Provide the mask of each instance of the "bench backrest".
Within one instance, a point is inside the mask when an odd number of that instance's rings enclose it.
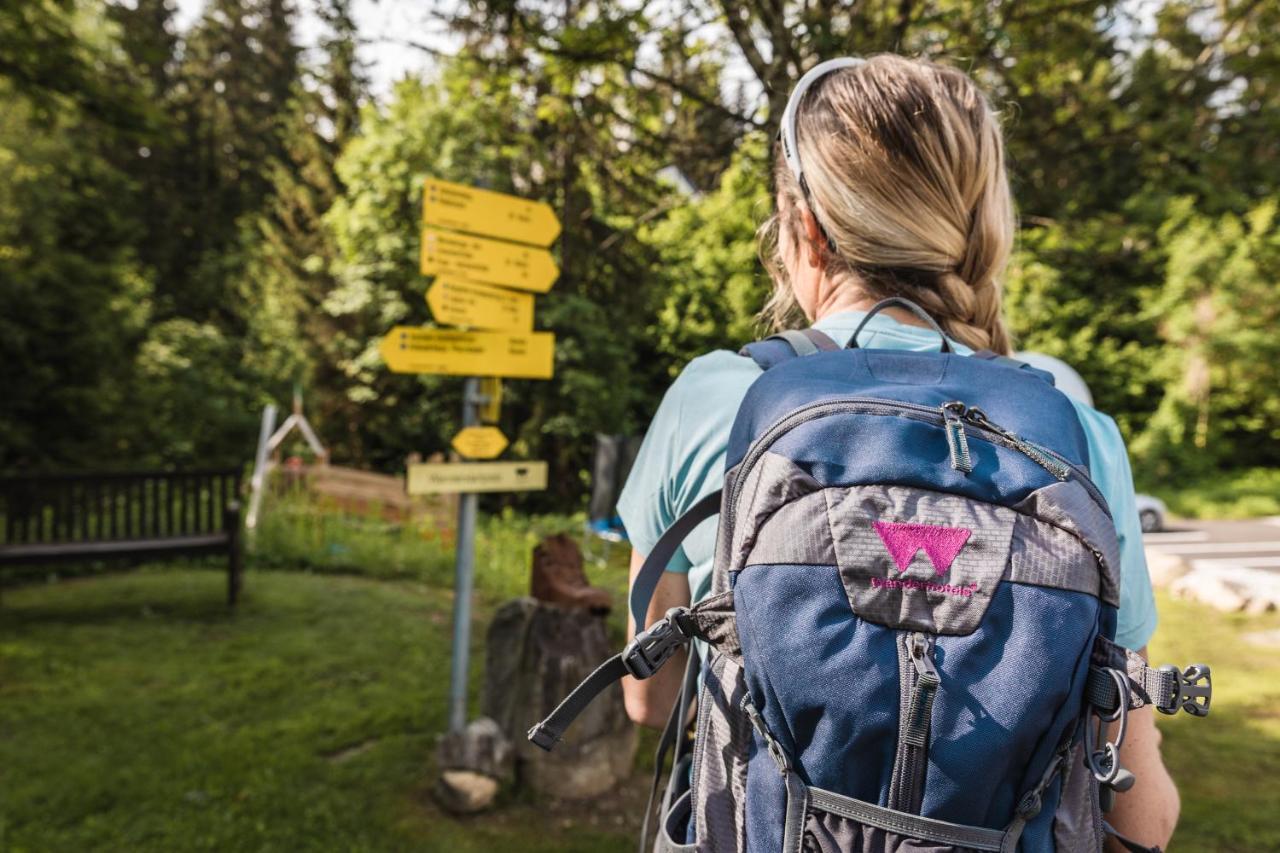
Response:
[[[198,471],[10,476],[0,478],[0,546],[158,539],[222,532],[224,527],[224,510],[239,497],[240,472],[237,468]]]

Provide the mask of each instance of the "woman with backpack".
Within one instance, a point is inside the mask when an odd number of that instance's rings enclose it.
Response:
[[[1012,345],[1001,311],[1001,280],[1016,233],[1000,128],[990,104],[970,78],[955,69],[892,55],[825,62],[798,85],[787,107],[775,162],[776,212],[761,230],[763,259],[776,289],[763,314],[778,328],[811,326],[840,348],[848,346],[857,329],[856,346],[866,350],[937,351],[939,337],[907,307],[890,307],[868,318],[867,311],[887,297],[906,297],[942,329],[954,353],[1008,356]],[[692,506],[724,485],[725,459],[735,415],[762,368],[755,359],[720,350],[693,360],[671,386],[653,420],[618,507],[633,544],[633,578],[663,533]],[[1109,507],[1118,541],[1121,582],[1115,643],[1142,653],[1156,626],[1155,606],[1145,562],[1129,464],[1123,441],[1112,419],[1083,404],[1073,404],[1088,447],[1088,472]],[[1139,781],[1117,796],[1105,819],[1116,832],[1144,845],[1167,845],[1180,812],[1177,791],[1162,763],[1152,707],[1131,710],[1117,761]],[[711,518],[694,529],[662,573],[648,607],[646,625],[661,621],[670,608],[693,605],[711,595],[717,523]],[[627,711],[636,722],[661,728],[682,687],[681,665],[669,665],[646,680],[627,677],[623,682]]]

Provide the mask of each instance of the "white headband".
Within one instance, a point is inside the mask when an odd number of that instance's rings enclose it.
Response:
[[[781,118],[780,135],[784,157],[799,184],[802,180],[803,169],[800,162],[796,134],[796,116],[800,103],[808,89],[823,76],[833,71],[863,64],[866,60],[855,57],[843,57],[825,61],[815,66],[803,75],[791,93]]]

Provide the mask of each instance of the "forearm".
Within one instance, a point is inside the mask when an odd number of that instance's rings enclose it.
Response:
[[[636,723],[654,728],[663,728],[681,688],[688,652],[682,648],[656,674],[641,681],[629,676],[622,679],[625,706],[629,717]],[[651,624],[664,616],[668,609],[679,606],[687,606],[691,600],[686,575],[665,572],[656,589],[647,611],[646,624]],[[633,550],[631,568],[632,582],[644,560],[644,556]],[[635,634],[634,620],[628,611],[628,637]]]
[[[1180,810],[1180,800],[1176,786],[1164,765],[1160,751],[1161,736],[1155,722],[1154,710],[1149,706],[1129,713],[1127,734],[1119,756],[1122,765],[1137,777],[1133,786],[1128,792],[1116,795],[1114,809],[1103,817],[1120,833],[1140,843],[1150,846],[1167,847],[1176,826]],[[1120,846],[1112,842],[1107,849],[1113,851],[1123,851]],[[1140,653],[1146,657],[1145,647]]]

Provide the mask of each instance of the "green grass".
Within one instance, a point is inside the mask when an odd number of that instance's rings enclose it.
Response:
[[[1205,662],[1214,669],[1214,695],[1210,716],[1198,720],[1185,714],[1157,718],[1164,736],[1163,755],[1180,789],[1183,814],[1171,851],[1280,851],[1280,649],[1245,640],[1246,635],[1271,630],[1280,642],[1280,616],[1272,614],[1263,617],[1218,613],[1200,604],[1159,596],[1161,623],[1149,650],[1153,664]]]
[[[451,598],[445,591],[417,583],[262,571],[249,573],[245,600],[233,615],[222,604],[223,579],[218,572],[158,567],[137,572],[8,590],[0,614],[0,847],[12,851],[339,850],[586,851],[631,849],[633,807],[573,808],[512,801],[497,815],[458,820],[439,812],[429,796],[435,740],[444,725]]]
[[[638,776],[621,793],[592,804],[551,804],[510,796],[496,812],[462,820],[442,813],[430,799],[435,743],[444,726],[451,606],[452,555],[420,533],[282,514],[275,533],[256,542],[243,603],[233,615],[222,604],[224,577],[219,570],[188,563],[6,589],[0,608],[0,851],[350,850],[355,851],[604,851],[632,849],[651,738],[641,747]],[[1280,653],[1242,639],[1249,633],[1280,629],[1280,616],[1222,615],[1196,604],[1160,597],[1162,625],[1151,647],[1155,663],[1205,661],[1214,666],[1216,695],[1209,719],[1161,718],[1165,756],[1182,793],[1183,817],[1172,850],[1261,851],[1280,847]],[[485,520],[477,546],[477,624],[473,633],[473,697],[478,687],[485,622],[498,602],[527,591],[529,551],[543,532],[580,529],[579,518]],[[608,565],[589,564],[590,575],[622,597],[626,549],[614,547]],[[381,537],[387,558],[364,566],[349,555],[373,554]],[[293,558],[304,570],[265,570]],[[620,640],[622,607],[617,606],[610,625]]]
[[[1250,468],[1194,477],[1175,486],[1149,485],[1146,490],[1162,499],[1173,514],[1188,518],[1215,519],[1260,517],[1280,515],[1280,468]]]

